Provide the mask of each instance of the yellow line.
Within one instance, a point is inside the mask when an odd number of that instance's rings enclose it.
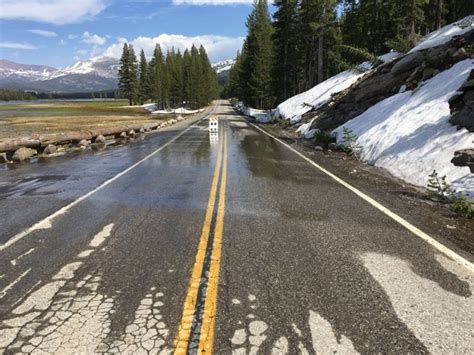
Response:
[[[227,173],[227,134],[225,130],[224,137],[224,156],[218,207],[217,216],[212,252],[211,263],[209,273],[209,278],[207,287],[201,331],[198,352],[198,354],[212,354],[213,344],[215,329],[215,322],[217,305],[218,289],[222,241],[225,209],[225,200]]]
[[[196,305],[200,281],[205,258],[206,250],[210,233],[210,230],[214,207],[215,206],[216,196],[222,162],[222,150],[220,149],[218,153],[217,161],[214,174],[206,213],[194,266],[193,267],[191,278],[189,283],[188,290],[183,308],[182,318],[179,325],[178,332],[175,342],[176,345],[174,354],[186,354],[192,326],[194,312]]]

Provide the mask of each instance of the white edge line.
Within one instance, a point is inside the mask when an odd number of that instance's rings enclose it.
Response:
[[[398,223],[420,238],[424,240],[442,253],[468,269],[469,271],[474,272],[474,264],[436,240],[384,206],[353,186],[337,176],[316,163],[286,143],[254,124],[246,121],[252,126],[278,142],[327,175],[348,189]]]
[[[96,188],[67,205],[40,221],[30,227],[15,235],[2,245],[0,245],[0,251],[3,251],[35,230],[40,229],[43,223],[50,223],[58,216],[65,213],[70,209],[113,182],[129,172],[177,140],[191,129],[195,127],[196,123],[208,117],[215,110],[215,106],[212,111],[201,119],[195,122],[183,131],[177,135],[153,152],[123,171],[119,173],[112,178],[106,181]]]

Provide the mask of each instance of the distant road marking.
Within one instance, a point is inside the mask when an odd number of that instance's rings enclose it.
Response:
[[[198,299],[198,293],[201,282],[202,273],[204,266],[209,237],[211,233],[212,220],[215,207],[218,186],[222,162],[222,149],[219,149],[212,183],[206,212],[195,261],[192,272],[183,308],[182,316],[178,328],[178,332],[175,343],[175,349],[174,354],[187,354],[196,307]]]
[[[0,299],[4,297],[10,289],[11,289],[25,276],[31,271],[31,268],[29,268],[23,273],[15,280],[4,288],[4,289],[0,291]]]
[[[35,249],[36,248],[32,248],[30,249],[26,252],[20,255],[16,258],[10,261],[10,262],[13,266],[17,266],[16,265],[20,259],[32,253]]]
[[[63,207],[54,213],[23,231],[10,238],[7,242],[0,246],[0,250],[1,252],[28,235],[32,232],[40,229],[50,228],[54,219],[59,216],[65,213],[73,207],[118,179],[161,151],[174,142],[194,127],[196,123],[203,120],[213,113],[217,105],[212,110],[210,114],[207,115],[190,126],[170,140],[159,148],[142,159],[128,168],[106,181],[96,188],[67,205]]]
[[[294,153],[339,183],[385,214],[417,236],[427,242],[439,251],[455,261],[468,269],[469,271],[474,272],[474,264],[452,250],[448,248],[416,227],[375,200],[337,176],[316,163],[286,143],[251,122],[247,122],[252,126],[286,147]]]

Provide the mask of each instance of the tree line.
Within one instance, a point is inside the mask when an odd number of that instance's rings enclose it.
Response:
[[[272,18],[269,13],[267,0],[255,0],[253,9],[247,19],[246,24],[248,31],[242,50],[238,53],[236,63],[231,70],[224,92],[225,97],[237,97],[254,108],[268,109],[285,100],[314,86],[339,72],[353,68],[359,63],[368,60],[376,63],[377,56],[388,52],[392,49],[405,52],[415,45],[422,36],[447,24],[474,13],[474,1],[470,0],[274,0],[276,10]]]
[[[28,92],[13,90],[4,89],[0,89],[0,101],[7,101],[32,100],[36,99],[36,96]]]
[[[138,60],[132,45],[125,43],[120,61],[119,78],[119,86],[122,96],[128,99],[130,104],[142,104],[149,100],[156,102],[163,109],[185,106],[194,109],[205,106],[218,96],[218,85],[215,71],[212,67],[204,46],[197,47],[193,45],[190,49],[186,49],[183,54],[178,50],[172,48],[164,55],[159,44],[156,45],[151,61],[148,62],[142,49]]]

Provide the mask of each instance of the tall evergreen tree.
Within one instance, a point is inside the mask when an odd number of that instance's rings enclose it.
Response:
[[[264,109],[272,108],[274,102],[274,98],[272,94],[272,75],[273,43],[272,41],[273,29],[268,9],[268,5],[266,0],[256,0],[252,11],[247,20],[248,35],[245,42],[244,49],[245,55],[242,67],[242,78],[245,82],[243,89],[243,98],[245,102],[254,107]]]
[[[199,49],[199,54],[201,69],[201,81],[203,84],[205,89],[202,93],[202,99],[200,107],[209,104],[213,99],[217,97],[218,90],[218,86],[216,74],[210,62],[205,48],[201,45]]]
[[[140,55],[139,72],[139,93],[138,98],[140,105],[150,98],[150,74],[147,61],[144,52],[142,48]]]
[[[274,2],[277,9],[274,15],[274,26],[275,30],[273,35],[274,51],[272,77],[273,75],[273,89],[278,103],[281,102],[294,95],[298,92],[298,85],[300,69],[299,51],[298,44],[298,0],[278,0]]]
[[[183,101],[188,105],[194,107],[194,103],[191,102],[192,92],[193,88],[192,86],[193,82],[192,77],[193,79],[192,64],[192,58],[189,50],[187,49],[184,51],[182,64],[183,68],[182,72],[183,78]]]
[[[119,77],[119,86],[122,96],[128,99],[131,106],[136,101],[138,94],[138,89],[137,66],[136,57],[132,46],[125,43],[123,47],[122,55],[120,61],[120,67],[118,75]]]
[[[191,58],[190,84],[190,101],[192,106],[196,108],[200,106],[203,100],[202,99],[204,90],[206,89],[201,79],[201,74],[202,70],[200,57],[199,52],[195,45],[193,45],[190,52]]]

